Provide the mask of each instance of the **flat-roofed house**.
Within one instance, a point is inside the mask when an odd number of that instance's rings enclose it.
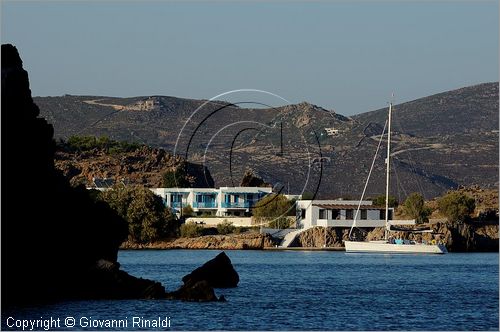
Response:
[[[351,227],[356,216],[356,227],[385,227],[385,206],[377,206],[373,205],[372,201],[361,201],[337,200],[299,200],[297,203],[297,228],[308,228],[316,226],[331,227]],[[393,214],[393,208],[389,208],[389,220],[392,220]],[[360,209],[357,216],[355,215],[359,204]]]

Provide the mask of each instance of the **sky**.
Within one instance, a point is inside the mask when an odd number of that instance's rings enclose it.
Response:
[[[129,97],[136,96],[163,95],[199,99],[208,99],[235,89],[258,89],[282,96],[278,98],[268,94],[228,94],[217,99],[233,101],[252,100],[274,106],[305,101],[345,115],[352,115],[385,107],[394,91],[394,102],[399,103],[458,88],[485,82],[499,81],[499,2],[475,0],[411,1],[407,0],[365,1],[175,1],[35,1],[3,1],[1,5],[1,43],[11,43],[17,46],[29,76],[33,96],[57,96],[65,94]]]

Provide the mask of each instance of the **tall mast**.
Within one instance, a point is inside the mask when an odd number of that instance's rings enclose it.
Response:
[[[388,118],[388,139],[387,143],[386,174],[386,186],[385,209],[385,228],[384,237],[386,241],[387,239],[388,232],[389,204],[389,187],[390,165],[390,156],[391,134],[391,121],[392,107],[392,103],[391,101],[389,105]]]

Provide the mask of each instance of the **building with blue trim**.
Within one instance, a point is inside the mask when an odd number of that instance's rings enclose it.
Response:
[[[212,188],[151,188],[154,193],[162,198],[166,206],[171,208],[176,213],[180,215],[183,208],[189,205],[193,208],[195,215],[234,216],[250,216],[252,207],[261,199],[268,194],[272,193],[272,188],[268,187],[222,187],[218,189]]]

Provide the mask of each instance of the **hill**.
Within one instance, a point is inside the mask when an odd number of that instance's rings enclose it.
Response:
[[[44,117],[54,125],[56,137],[67,138],[72,135],[106,135],[113,139],[141,143],[166,150],[209,169],[217,186],[238,185],[245,172],[250,169],[268,183],[273,183],[278,191],[295,193],[303,191],[318,192],[319,197],[359,197],[364,185],[385,119],[387,110],[383,109],[348,117],[306,102],[298,104],[272,108],[243,108],[246,104],[235,105],[221,101],[194,100],[160,96],[125,98],[68,95],[60,97],[34,97]],[[486,188],[498,186],[498,83],[487,83],[438,94],[395,106],[393,124],[394,128],[392,192],[401,198],[414,191],[423,192],[428,199],[458,186],[479,185]],[[367,192],[370,197],[384,192],[384,152],[380,152]]]
[[[478,184],[483,187],[498,187],[498,131],[499,127],[498,116],[498,83],[487,83],[438,94],[395,106],[393,125],[397,133],[393,155],[398,168],[409,168],[433,183],[441,187],[455,188],[460,185],[469,185]],[[383,126],[387,112],[384,109],[358,115],[353,118],[363,124],[374,123]]]

